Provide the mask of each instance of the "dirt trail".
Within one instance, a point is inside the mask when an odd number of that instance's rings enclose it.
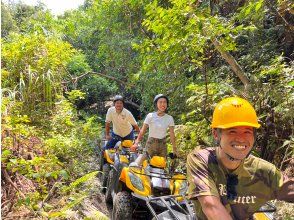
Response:
[[[112,205],[106,204],[105,200],[104,195],[101,191],[101,185],[99,180],[98,177],[96,177],[91,180],[90,180],[86,183],[86,187],[87,187],[91,188],[90,195],[83,201],[79,207],[79,212],[83,214],[83,217],[89,217],[93,219],[110,219],[112,209]],[[95,154],[93,160],[89,165],[93,171],[97,171],[98,167],[98,161],[96,156]],[[104,214],[106,216],[99,215],[100,212]]]

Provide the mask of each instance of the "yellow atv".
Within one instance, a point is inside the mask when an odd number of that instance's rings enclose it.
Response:
[[[258,212],[256,212],[253,216],[253,220],[273,220],[275,219],[274,214],[276,212],[276,208],[272,203],[268,202],[260,208]]]
[[[137,151],[132,151],[130,150],[132,145],[133,145],[133,141],[131,140],[126,140],[122,141],[114,155],[114,163],[110,165],[111,167],[108,177],[106,186],[105,201],[108,203],[112,203],[111,185],[116,180],[113,180],[114,176],[115,173],[119,172],[123,169],[121,168],[127,167],[130,163],[135,161],[137,159],[138,155]]]
[[[146,219],[171,219],[195,219],[191,206],[184,198],[188,187],[185,174],[177,171],[171,173],[168,168],[166,159],[164,157],[155,156],[144,161],[142,167],[123,167],[121,171],[116,172],[116,175],[113,179],[114,183],[110,185],[111,194],[114,199],[113,203],[112,220],[135,219],[142,217]]]
[[[132,146],[132,140],[123,140],[123,141],[116,142],[118,143],[113,148],[102,151],[101,152],[100,154],[99,169],[102,172],[99,172],[99,177],[102,187],[102,192],[105,192],[106,190],[107,183],[109,174],[113,165],[114,165],[115,157],[116,153],[118,148],[122,146],[124,147],[128,147]]]

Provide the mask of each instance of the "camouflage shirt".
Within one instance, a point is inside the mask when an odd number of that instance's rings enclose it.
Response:
[[[229,174],[237,175],[237,183],[235,187],[236,196],[232,199],[227,199],[227,180],[228,170],[224,168],[218,160],[217,153],[218,148],[207,148],[205,149],[192,151],[188,156],[187,161],[187,174],[189,185],[188,198],[192,200],[194,204],[197,216],[200,220],[207,219],[202,211],[201,206],[197,198],[199,196],[209,195],[219,197],[222,203],[234,219],[247,219],[264,204],[268,201],[277,198],[277,193],[283,183],[283,178],[281,172],[272,164],[264,160],[251,155],[246,158],[237,169]]]

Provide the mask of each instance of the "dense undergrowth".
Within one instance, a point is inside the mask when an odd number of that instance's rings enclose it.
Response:
[[[41,127],[32,126],[29,116],[20,114],[23,103],[13,100],[11,96],[3,97],[2,104],[2,157],[1,170],[2,178],[1,182],[2,202],[2,217],[11,217],[11,212],[22,217],[30,218],[37,217],[61,218],[67,215],[68,210],[81,203],[87,197],[91,187],[86,188],[82,185],[90,179],[96,177],[95,167],[89,165],[94,156],[94,150],[101,128],[97,122],[97,118],[93,117],[85,118],[85,121],[78,121],[77,112],[70,101],[80,97],[74,97],[76,94],[81,95],[76,90],[68,94],[69,98],[59,97],[59,101],[55,103],[52,115],[44,115],[43,121],[39,122],[45,125]]]

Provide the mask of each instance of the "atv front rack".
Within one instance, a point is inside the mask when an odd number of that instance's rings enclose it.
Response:
[[[152,214],[156,220],[170,219],[183,220],[197,220],[197,218],[193,211],[192,205],[188,203],[185,199],[179,205],[179,202],[175,199],[179,197],[184,197],[181,195],[170,195],[157,197],[151,196],[144,197],[134,193],[132,193],[133,196],[141,200],[145,201],[147,206]],[[156,204],[161,206],[165,210],[158,214],[156,212],[153,206]]]
[[[130,170],[134,173],[140,175],[151,177],[159,177],[157,176],[156,175],[159,175],[163,173],[153,172],[148,172],[151,174],[149,174],[138,172],[133,169],[135,167],[130,166]],[[166,173],[164,175],[167,177],[162,176],[159,178],[164,179],[179,180],[185,180],[188,178],[175,178],[171,175]],[[155,175],[151,175],[154,174],[155,174]]]

